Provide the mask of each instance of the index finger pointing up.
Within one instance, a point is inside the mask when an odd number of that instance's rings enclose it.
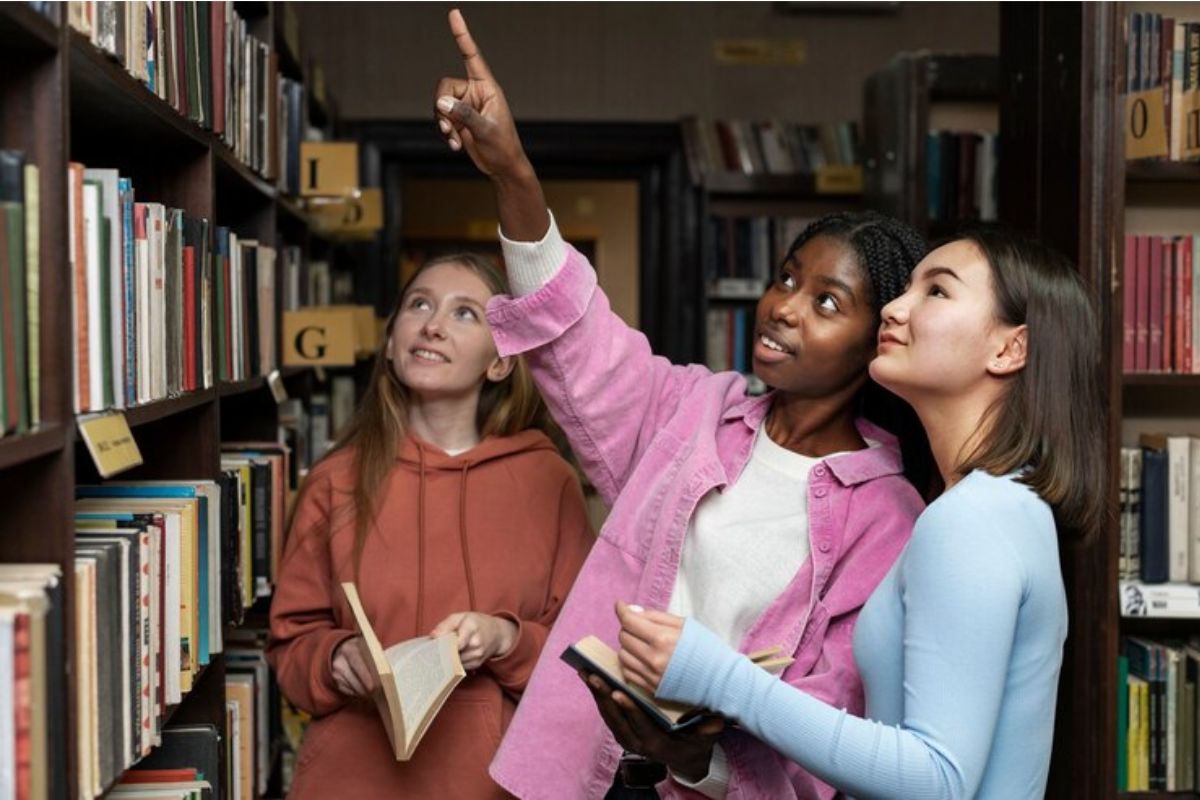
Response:
[[[493,79],[490,71],[471,35],[464,18],[458,9],[452,9],[449,13],[449,22],[452,33],[463,57],[468,77],[474,79]]]

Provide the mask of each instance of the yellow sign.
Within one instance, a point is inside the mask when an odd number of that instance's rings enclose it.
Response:
[[[308,206],[314,227],[322,232],[334,235],[338,238],[355,239],[368,239],[383,227],[383,214],[382,191],[378,188],[363,188],[357,195],[337,198],[319,198],[309,201]]]
[[[353,306],[304,308],[284,312],[282,341],[283,349],[283,362],[285,366],[333,365],[349,366],[355,364],[355,350],[357,338],[355,317]]]
[[[724,39],[715,41],[714,52],[717,63],[728,65],[800,65],[806,60],[806,47],[804,42],[798,39],[784,40],[758,39]]]
[[[301,174],[301,195],[305,197],[318,196],[350,196],[358,192],[358,146],[356,142],[302,142],[300,146]]]
[[[1125,155],[1128,160],[1168,156],[1168,146],[1163,89],[1159,88],[1130,94],[1126,96],[1125,119]]]
[[[1200,88],[1192,91],[1186,92],[1182,95],[1182,130],[1177,133],[1182,136],[1182,159],[1189,160],[1200,158]]]
[[[102,478],[108,478],[120,472],[142,464],[143,460],[123,413],[117,412],[84,418],[80,418],[78,422],[79,431],[86,444],[98,472]]]
[[[861,165],[829,165],[817,168],[815,191],[821,194],[853,194],[861,192],[863,188],[863,174]]]

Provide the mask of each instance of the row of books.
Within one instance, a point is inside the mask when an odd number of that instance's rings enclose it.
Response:
[[[91,169],[73,161],[68,172],[69,250],[72,285],[74,400],[76,413],[121,408],[212,385],[211,302],[213,281],[209,222],[156,202],[136,202],[133,183],[113,169]]]
[[[928,218],[930,222],[951,222],[961,220],[994,221],[997,217],[997,184],[998,136],[992,131],[929,131],[926,141],[926,181]]]
[[[269,595],[280,547],[289,486],[288,452],[278,443],[223,444],[222,475],[219,481],[148,481],[77,487],[75,560],[76,610],[75,632],[79,791],[95,795],[160,743],[165,711],[182,700],[215,654],[229,650],[223,634],[226,623],[236,624],[257,598]]]
[[[61,691],[54,689],[69,665],[63,645],[65,624],[63,573],[57,564],[24,563],[20,564],[0,564],[0,797],[65,799],[70,792],[66,783],[67,705]]]
[[[793,241],[811,222],[811,218],[783,217],[740,217],[710,216],[709,221],[711,247],[705,260],[705,274],[709,295],[757,300],[766,285],[774,276]]]
[[[1129,91],[1138,92],[1161,88],[1163,93],[1168,160],[1194,160],[1200,157],[1200,112],[1196,111],[1195,95],[1200,92],[1200,21],[1184,20],[1148,12],[1134,12],[1129,15],[1126,34],[1127,82]]]
[[[127,2],[71,0],[68,15],[70,26],[91,39],[92,43],[121,63],[130,74],[181,114],[222,137],[239,159],[269,179],[278,175],[276,140],[278,75],[277,59],[269,43],[248,33],[246,21],[236,13],[232,0],[169,2],[158,0]]]
[[[218,227],[215,232],[215,248],[213,269],[215,284],[216,369],[218,380],[234,381],[268,373],[278,365],[276,294],[276,249],[256,240],[240,238],[227,228]],[[293,266],[290,260],[284,266]]]
[[[706,319],[706,365],[715,372],[733,370],[743,373],[751,372],[751,356],[755,326],[755,308],[742,306],[730,308],[720,307],[708,309]]]
[[[1171,582],[1200,584],[1200,438],[1180,435],[1142,434],[1137,448],[1123,447],[1120,454],[1119,499],[1121,517],[1118,566],[1118,578],[1153,584]]]
[[[1197,736],[1198,706],[1197,682],[1200,678],[1200,642],[1162,642],[1139,637],[1124,637],[1118,659],[1117,708],[1117,791],[1193,791],[1200,783],[1196,774],[1200,759],[1200,740]]]
[[[776,174],[812,174],[827,166],[853,165],[860,162],[861,153],[859,132],[856,122],[841,122],[810,124],[777,121],[755,121],[728,119],[709,120],[692,117],[683,121],[683,129],[686,152],[693,171],[698,176],[729,172],[751,175]]]
[[[1200,360],[1193,351],[1200,338],[1200,281],[1194,275],[1196,265],[1200,264],[1200,235],[1159,236],[1128,234],[1124,243],[1124,308],[1122,324],[1122,366],[1125,373],[1155,372],[1200,374]]]
[[[40,420],[39,317],[39,252],[40,246],[39,171],[36,165],[27,162],[20,151],[0,149],[0,436],[10,433],[22,433],[39,426]]]

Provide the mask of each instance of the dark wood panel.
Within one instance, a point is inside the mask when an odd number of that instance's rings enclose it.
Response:
[[[0,469],[4,469],[55,454],[63,448],[65,437],[65,428],[57,424],[50,424],[30,433],[19,435],[11,435],[0,440]]]
[[[0,41],[4,42],[5,54],[52,54],[58,49],[60,32],[56,23],[34,10],[23,2],[0,2]]]

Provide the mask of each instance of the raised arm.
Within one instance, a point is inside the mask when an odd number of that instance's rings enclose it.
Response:
[[[434,105],[438,123],[451,149],[466,151],[478,168],[492,180],[496,192],[506,264],[515,297],[494,298],[487,313],[501,355],[526,353],[535,379],[557,421],[564,428],[586,473],[608,503],[613,502],[647,447],[697,382],[712,376],[701,366],[679,367],[653,354],[644,335],[628,327],[611,309],[596,281],[595,272],[582,256],[563,242],[547,208],[539,181],[523,149],[503,93],[457,11],[450,12],[450,27],[465,65],[466,77],[441,80]],[[739,400],[745,390],[736,374],[725,379],[728,396]]]

